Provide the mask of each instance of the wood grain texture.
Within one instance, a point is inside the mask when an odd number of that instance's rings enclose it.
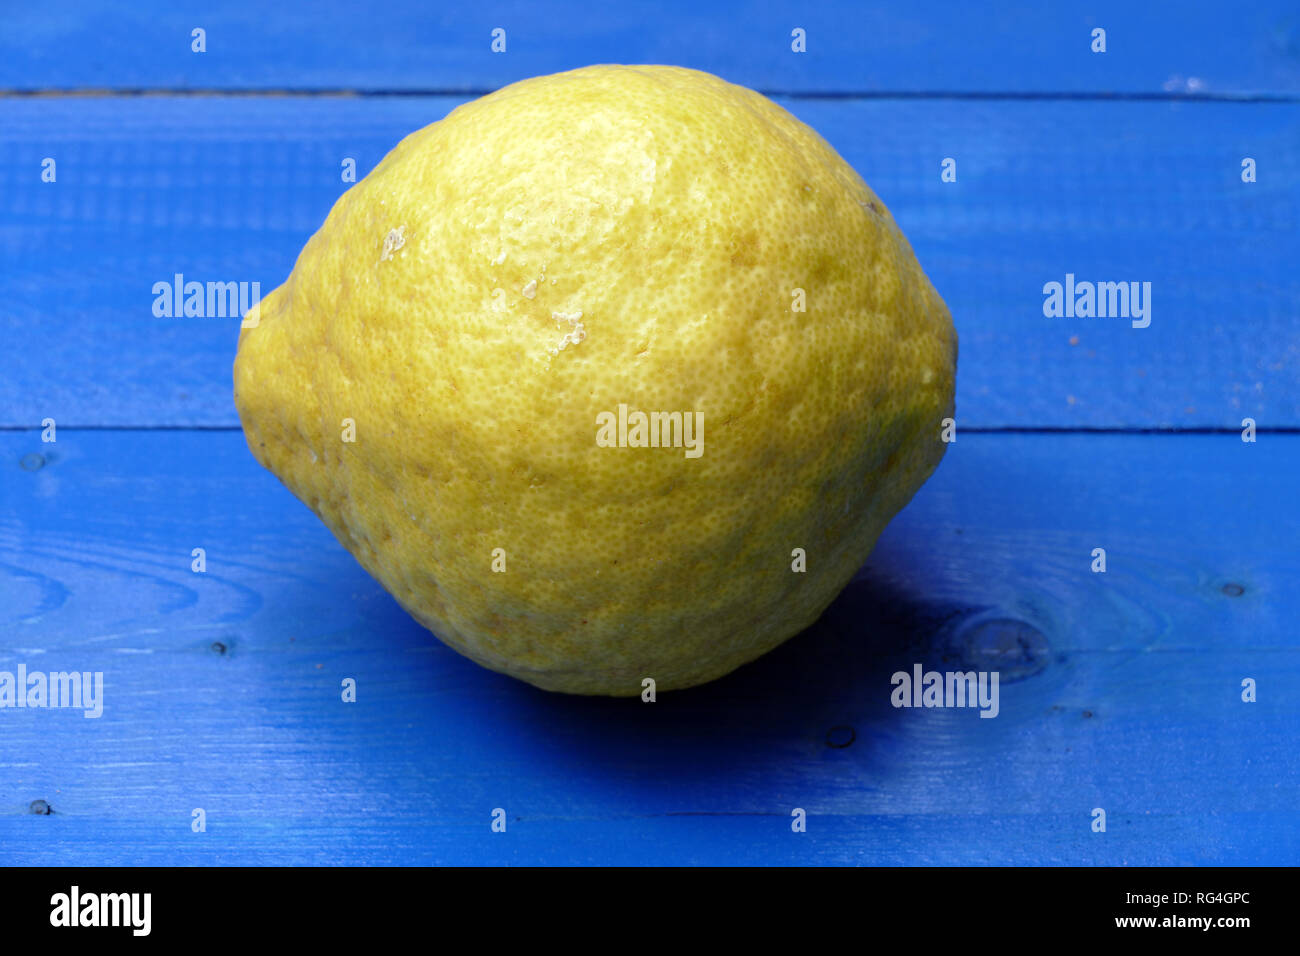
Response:
[[[1294,495],[1300,436],[1268,435],[1249,445],[1232,435],[962,435],[919,496],[887,530],[869,563],[817,625],[765,658],[714,684],[646,703],[551,696],[462,660],[409,620],[303,506],[252,461],[238,432],[63,430],[52,446],[31,431],[0,434],[0,669],[104,671],[105,711],[97,721],[60,710],[0,710],[0,863],[916,863],[1293,864],[1300,860],[1300,644],[1295,627],[1300,508]],[[1002,671],[1001,715],[984,721],[970,711],[891,708],[889,674],[914,664]],[[1089,572],[1091,548],[1107,548],[1108,573]],[[790,810],[808,810],[808,834],[790,833]],[[1259,681],[1259,703],[1240,702],[1242,678]],[[501,806],[509,818],[506,834],[490,833],[490,813]],[[1107,833],[1089,832],[1092,808],[1108,810]],[[190,571],[192,547],[207,549],[208,573]],[[358,680],[358,703],[339,701],[344,677]],[[208,811],[208,833],[189,832],[194,807]],[[52,815],[32,815],[33,800],[48,800]]]
[[[1300,92],[1300,23],[1289,0],[1267,0],[1236,6],[1217,3],[1142,4],[1113,0],[1045,4],[1016,0],[990,5],[917,0],[907,3],[805,2],[709,2],[626,0],[616,4],[508,2],[442,3],[391,2],[373,10],[339,0],[318,0],[305,8],[252,2],[210,3],[144,0],[125,6],[101,0],[54,0],[46,4],[13,6],[0,39],[0,89],[31,90],[89,88],[441,90],[491,89],[524,77],[601,62],[673,63],[710,70],[731,80],[766,89],[810,91],[1180,93],[1223,95]],[[806,54],[791,53],[791,31],[798,26],[807,32]],[[207,53],[191,53],[191,30],[207,31]],[[491,53],[491,30],[506,29],[506,53]],[[1106,53],[1091,52],[1092,29],[1107,30]]]
[[[824,134],[887,202],[953,313],[961,339],[957,414],[962,427],[1237,427],[1247,415],[1266,428],[1300,426],[1300,187],[1300,104],[1151,102],[784,100],[785,105]],[[0,356],[0,426],[32,426],[48,416],[65,425],[235,425],[229,378],[239,323],[231,318],[155,318],[153,284],[178,274],[200,281],[260,282],[264,294],[280,282],[344,188],[339,165],[350,156],[363,176],[405,133],[440,118],[464,98],[138,98],[0,99],[0,243],[7,303],[0,317],[6,348]],[[1069,273],[1084,281],[1151,281],[1152,324],[1140,330],[1123,318],[1045,318],[1042,286]],[[1257,160],[1259,182],[1240,181],[1242,156]],[[943,158],[957,159],[957,183],[939,181]],[[56,184],[39,180],[44,157],[58,161]]]
[[[5,11],[0,62],[0,669],[103,671],[107,694],[101,719],[63,710],[0,709],[0,864],[823,863],[864,864],[1297,864],[1300,860],[1299,435],[1270,433],[1244,445],[1233,430],[1249,415],[1264,429],[1300,429],[1300,21],[1293,3],[1077,4],[826,3],[388,4],[377,10],[320,0],[308,15],[271,4],[55,0]],[[951,309],[961,336],[957,443],[846,591],[811,630],[724,680],[648,704],[552,696],[470,664],[417,626],[245,449],[229,395],[235,320],[154,318],[152,284],[173,277],[278,285],[341,191],[340,161],[351,156],[362,176],[402,137],[477,93],[528,76],[598,62],[678,62],[768,91],[823,134],[886,200]],[[913,665],[1002,672],[1001,714],[891,708],[890,674]],[[1139,331],[1120,320],[1044,318],[1041,287],[1070,271],[1081,279],[1153,282],[1153,323]],[[974,434],[999,429],[1224,429],[1223,434]],[[255,96],[136,96],[162,89],[237,91]],[[59,442],[44,445],[33,425],[56,418]],[[94,88],[125,96],[13,96]],[[808,54],[790,53],[792,27],[807,29]],[[939,182],[942,158],[958,160],[958,183]],[[190,53],[192,28],[207,30],[208,53]],[[1089,572],[1094,547],[1107,548],[1108,572]],[[808,811],[808,833],[790,832],[792,808]],[[1107,29],[1107,54],[1087,49],[1096,26]],[[508,53],[488,51],[496,26],[507,29]],[[1108,810],[1107,833],[1090,832],[1093,807]],[[1258,183],[1240,182],[1244,156],[1257,160]],[[1245,677],[1259,681],[1257,704],[1239,699]],[[58,161],[58,183],[40,182],[45,157]],[[358,702],[340,701],[341,680],[357,680]],[[190,571],[194,547],[207,549],[207,573]],[[196,806],[209,814],[206,834],[189,830]],[[488,827],[495,807],[507,812],[506,834]]]

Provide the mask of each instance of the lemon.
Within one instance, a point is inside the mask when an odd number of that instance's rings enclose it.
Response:
[[[290,276],[245,319],[234,370],[235,398],[251,452],[325,521],[339,540],[410,614],[450,646],[480,664],[550,690],[610,696],[689,687],[724,675],[810,626],[863,564],[882,529],[931,474],[944,453],[943,420],[953,412],[957,343],[950,316],[884,204],[824,140],[769,99],[705,73],[675,67],[606,65],[525,80],[465,105],[408,137],[340,199],[302,251]]]

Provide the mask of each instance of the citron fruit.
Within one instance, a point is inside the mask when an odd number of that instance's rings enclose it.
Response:
[[[420,623],[472,660],[546,689],[586,694],[631,695],[701,684],[752,660],[813,623],[864,562],[883,529],[943,457],[943,418],[952,415],[957,342],[949,314],[883,203],[823,139],[768,98],[705,73],[666,66],[595,66],[511,84],[406,137],[371,173],[341,196],[285,281],[245,320],[235,366],[235,399],[250,448]]]

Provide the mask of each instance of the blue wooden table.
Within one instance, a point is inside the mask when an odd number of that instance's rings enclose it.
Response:
[[[6,10],[0,53],[0,670],[103,672],[103,712],[0,708],[0,862],[29,864],[786,863],[1284,864],[1300,862],[1300,118],[1300,10],[1285,0],[1248,4],[1066,4],[626,3],[387,4],[371,9],[325,0],[300,13],[260,4],[49,2]],[[810,631],[723,680],[644,703],[551,695],[470,664],[422,631],[246,449],[230,396],[238,319],[156,318],[151,287],[174,276],[278,285],[343,188],[339,162],[350,156],[364,175],[402,135],[511,80],[596,62],[667,62],[706,69],[767,92],[825,136],[886,200],[951,309],[961,338],[957,443],[842,596]],[[890,674],[913,665],[1002,673],[1000,715],[890,707]],[[1044,316],[1043,285],[1077,280],[1151,282],[1151,322]],[[807,811],[807,833],[791,832],[793,809]],[[491,52],[493,29],[506,30],[506,53]]]

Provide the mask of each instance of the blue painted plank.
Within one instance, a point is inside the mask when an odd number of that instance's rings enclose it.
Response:
[[[825,135],[889,204],[951,310],[961,338],[957,408],[963,427],[1236,427],[1248,415],[1265,427],[1300,426],[1300,213],[1300,104],[1090,102],[782,101]],[[404,134],[444,115],[464,98],[134,98],[0,99],[0,278],[7,304],[0,317],[6,348],[0,355],[0,425],[33,425],[46,417],[76,425],[234,425],[229,379],[238,322],[222,318],[155,319],[153,285],[179,274],[193,280],[258,282],[265,293],[285,279],[300,249],[344,189],[339,163],[350,156],[364,175]],[[1042,288],[1069,275],[1081,280],[1152,282],[1152,324],[1140,330],[1124,319],[1045,318]],[[1242,157],[1256,159],[1258,183],[1241,182]],[[58,162],[57,183],[39,181],[45,156]],[[957,160],[957,182],[939,181],[944,157]]]
[[[724,680],[647,703],[553,696],[475,666],[434,641],[367,577],[311,514],[254,463],[237,432],[62,430],[52,446],[32,431],[0,434],[0,669],[103,671],[105,708],[99,720],[62,710],[0,710],[0,863],[803,863],[1296,864],[1300,858],[1300,640],[1295,629],[1300,507],[1294,497],[1300,435],[1266,436],[1249,445],[1230,435],[960,435],[933,479],[887,530],[866,568],[814,628]],[[999,716],[890,707],[890,675],[915,663],[1003,672]],[[1090,573],[1092,548],[1107,548],[1108,572]],[[808,811],[808,834],[790,832],[791,809]],[[1258,704],[1239,700],[1244,677],[1258,680]],[[208,572],[191,573],[191,548],[207,549]],[[1107,833],[1090,832],[1093,807],[1108,810]],[[356,704],[338,699],[344,677],[358,681]],[[207,833],[191,833],[191,811],[207,810]],[[489,831],[495,807],[507,813],[505,834]],[[35,800],[47,800],[53,815],[30,814]]]
[[[221,4],[148,0],[124,7],[104,0],[57,0],[8,10],[0,45],[0,89],[31,90],[82,88],[444,90],[491,89],[524,77],[601,62],[655,62],[697,67],[758,88],[789,91],[1062,92],[1224,95],[1300,92],[1300,21],[1290,0],[1234,5],[1219,3],[1139,4],[1117,0],[1044,4],[1019,0],[990,5],[931,0],[866,5],[847,0],[831,2],[623,2],[607,5],[571,2],[388,3],[370,12],[342,0],[319,0],[306,11],[251,1]],[[206,30],[206,53],[191,52],[193,29]],[[506,52],[492,53],[492,30],[505,29]],[[1106,29],[1106,52],[1093,53],[1093,29]],[[794,28],[806,32],[806,53],[792,52]]]

